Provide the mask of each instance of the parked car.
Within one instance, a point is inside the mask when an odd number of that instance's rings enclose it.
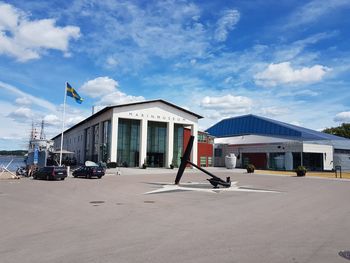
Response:
[[[67,176],[67,169],[66,167],[58,166],[45,166],[47,167],[43,167],[33,173],[33,179],[39,179],[54,180],[59,179],[64,180]]]
[[[105,169],[95,163],[91,162],[86,162],[86,164],[73,171],[73,177],[83,177],[87,178],[96,177],[100,179],[101,177],[105,175]]]

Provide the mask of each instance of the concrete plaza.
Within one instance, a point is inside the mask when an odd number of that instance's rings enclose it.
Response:
[[[307,178],[270,175],[247,174],[242,170],[209,169],[222,178],[229,176],[242,189],[256,189],[273,190],[278,192],[252,192],[228,191],[215,193],[202,191],[176,191],[153,194],[143,194],[163,187],[159,182],[173,183],[177,170],[163,169],[126,169],[121,170],[122,175],[115,175],[116,170],[108,170],[109,174],[101,179],[81,179],[69,177],[64,181],[44,181],[25,178],[18,180],[0,180],[0,263],[15,262],[149,262],[155,263],[174,262],[240,262],[289,262],[293,263],[300,262],[348,262],[337,254],[343,250],[350,250],[350,180]],[[182,183],[192,182],[205,183],[208,177],[204,174],[192,170],[185,172]],[[198,184],[196,188],[211,189],[209,185]]]

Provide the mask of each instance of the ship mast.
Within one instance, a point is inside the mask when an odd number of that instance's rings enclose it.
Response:
[[[45,136],[46,138],[44,131],[44,120],[42,120],[41,126],[40,139],[43,140],[41,139],[46,139]]]

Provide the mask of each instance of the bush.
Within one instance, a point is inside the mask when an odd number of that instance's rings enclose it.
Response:
[[[298,166],[294,171],[296,172],[297,176],[305,176],[307,171],[307,169],[303,166]]]
[[[247,173],[254,173],[255,169],[255,166],[252,164],[248,164],[246,167]]]
[[[107,164],[107,168],[116,168],[117,167],[117,163],[115,162],[110,162],[108,163]]]

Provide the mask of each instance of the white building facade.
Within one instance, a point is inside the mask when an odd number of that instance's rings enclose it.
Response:
[[[96,113],[79,123],[65,131],[63,137],[63,149],[74,153],[74,157],[78,163],[83,163],[88,160],[99,162],[116,162],[118,165],[128,167],[141,167],[144,163],[151,167],[168,167],[172,164],[178,165],[183,151],[183,128],[191,128],[191,133],[195,138],[191,158],[193,162],[197,163],[197,149],[198,119],[202,118],[201,116],[163,100],[153,100],[147,101],[107,107]],[[54,146],[57,151],[60,148],[61,136],[60,134],[53,138],[54,142]]]
[[[286,170],[292,170],[301,165],[309,167],[316,170],[332,170],[334,165],[334,150],[332,145],[318,144],[307,142],[262,136],[252,135],[241,136],[222,138],[215,138],[215,143],[216,155],[214,159],[215,166],[224,166],[224,157],[233,153],[238,157],[237,162],[237,167],[245,167],[248,163],[254,163],[259,169]]]
[[[226,155],[235,154],[237,157],[237,167],[244,167],[248,164],[253,164],[260,169],[285,170],[292,170],[301,165],[306,167],[309,170],[331,170],[339,166],[344,170],[350,170],[350,140],[348,139],[329,134],[324,133],[267,118],[249,114],[230,118],[222,120],[205,131],[214,136],[215,136],[214,163],[215,166],[224,166]]]

